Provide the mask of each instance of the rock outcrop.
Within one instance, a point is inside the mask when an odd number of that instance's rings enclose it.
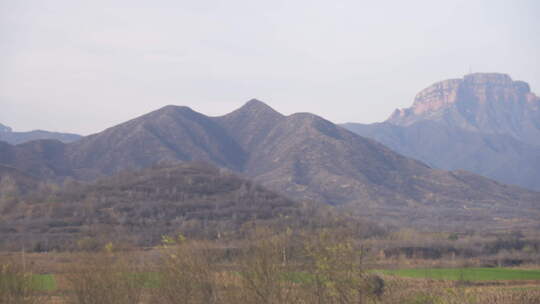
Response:
[[[530,91],[530,86],[524,81],[513,81],[507,74],[487,73],[468,74],[462,79],[451,79],[436,83],[418,93],[411,108],[396,110],[386,122],[401,126],[409,126],[417,122],[426,120],[435,121],[447,126],[460,128],[469,131],[512,136],[517,139],[535,145],[540,145],[540,98]]]

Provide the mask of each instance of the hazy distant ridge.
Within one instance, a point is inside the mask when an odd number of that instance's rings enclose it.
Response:
[[[73,142],[81,138],[82,136],[77,134],[67,133],[53,132],[41,130],[36,130],[25,132],[14,132],[11,128],[4,125],[0,124],[0,141],[4,141],[13,144],[19,144],[35,140],[46,139],[53,139],[61,141],[65,143]]]

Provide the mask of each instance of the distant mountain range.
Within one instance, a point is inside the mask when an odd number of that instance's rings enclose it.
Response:
[[[35,130],[27,132],[14,132],[10,127],[0,124],[0,140],[12,144],[19,144],[35,140],[46,139],[55,139],[61,141],[65,143],[73,142],[81,138],[82,136],[76,134],[66,133],[51,132],[42,130]]]
[[[0,163],[14,168],[40,179],[61,180],[68,178],[90,180],[115,174],[127,169],[147,168],[159,163],[183,161],[202,161],[232,170],[292,199],[319,201],[345,208],[354,213],[393,224],[407,224],[421,227],[500,228],[522,226],[537,226],[540,215],[540,193],[504,185],[464,171],[451,172],[434,169],[420,162],[400,155],[373,140],[359,136],[313,114],[301,113],[284,116],[258,100],[251,100],[238,110],[220,117],[209,117],[194,111],[187,107],[168,106],[69,144],[48,140],[34,141],[19,145],[0,144]]]
[[[540,98],[531,92],[529,85],[522,81],[514,81],[506,74],[486,73],[468,74],[462,79],[452,79],[436,83],[418,93],[411,108],[395,110],[388,120],[382,123],[366,124],[349,123],[342,126],[360,135],[372,138],[402,154],[422,161],[434,167],[449,170],[465,170],[485,176],[507,184],[512,184],[535,190],[540,190]]]

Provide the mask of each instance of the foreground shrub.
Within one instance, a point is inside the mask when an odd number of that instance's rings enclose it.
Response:
[[[70,288],[70,292],[67,296],[68,303],[87,304],[130,304],[137,303],[141,301],[146,280],[145,276],[140,275],[145,272],[127,255],[115,255],[108,253],[97,253],[93,254],[82,254],[79,260],[83,262],[75,267],[68,270],[67,280]]]
[[[479,295],[477,303],[482,304],[498,304],[509,303],[532,304],[536,304],[540,303],[540,290],[536,289],[523,289],[521,290],[500,290],[496,292],[486,293],[488,294]]]
[[[38,285],[33,278],[33,274],[25,270],[21,264],[9,259],[0,259],[0,303],[5,304],[30,304],[45,303],[48,299],[47,295],[39,291]]]
[[[304,286],[308,290],[307,295],[310,295],[309,303],[329,304],[336,303],[363,303],[372,298],[382,295],[384,287],[384,283],[381,278],[376,278],[373,276],[368,276],[363,269],[363,251],[356,248],[351,239],[345,238],[324,231],[314,236],[310,236],[305,242],[305,259],[307,263],[304,267],[306,272],[312,277],[311,283]]]
[[[290,280],[290,275],[294,273],[294,269],[290,263],[290,258],[288,252],[290,241],[290,234],[274,235],[269,232],[271,231],[259,230],[253,234],[250,246],[243,254],[240,263],[241,268],[240,273],[240,285],[234,300],[229,299],[229,302],[277,304],[300,303],[299,285]]]
[[[189,241],[185,240],[181,235],[176,239],[166,238],[163,249],[164,253],[164,257],[160,265],[157,269],[159,276],[157,284],[152,290],[152,295],[153,303],[173,304],[206,303],[218,303],[216,281],[210,251],[205,242]]]

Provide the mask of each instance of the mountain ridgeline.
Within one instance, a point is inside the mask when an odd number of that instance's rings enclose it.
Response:
[[[401,154],[418,159],[434,167],[449,170],[465,170],[485,176],[507,184],[512,184],[535,190],[540,190],[540,98],[531,92],[529,85],[522,81],[513,81],[507,74],[485,74],[477,73],[466,76],[462,79],[452,79],[436,83],[418,93],[411,108],[395,110],[386,122],[366,125],[354,123],[343,124],[344,127],[360,135],[375,139]]]
[[[394,224],[407,224],[423,227],[444,226],[502,228],[518,219],[522,226],[538,225],[540,194],[515,187],[504,185],[464,171],[450,172],[431,168],[423,163],[400,155],[373,140],[359,136],[320,117],[309,113],[300,113],[284,116],[258,100],[251,100],[238,110],[220,117],[208,117],[186,107],[168,106],[69,144],[45,140],[14,146],[6,144],[0,145],[0,162],[35,177],[59,180],[70,178],[89,181],[104,176],[112,175],[127,169],[148,168],[157,163],[184,161],[202,161],[234,171],[292,199],[318,201],[346,208],[353,213]]]

